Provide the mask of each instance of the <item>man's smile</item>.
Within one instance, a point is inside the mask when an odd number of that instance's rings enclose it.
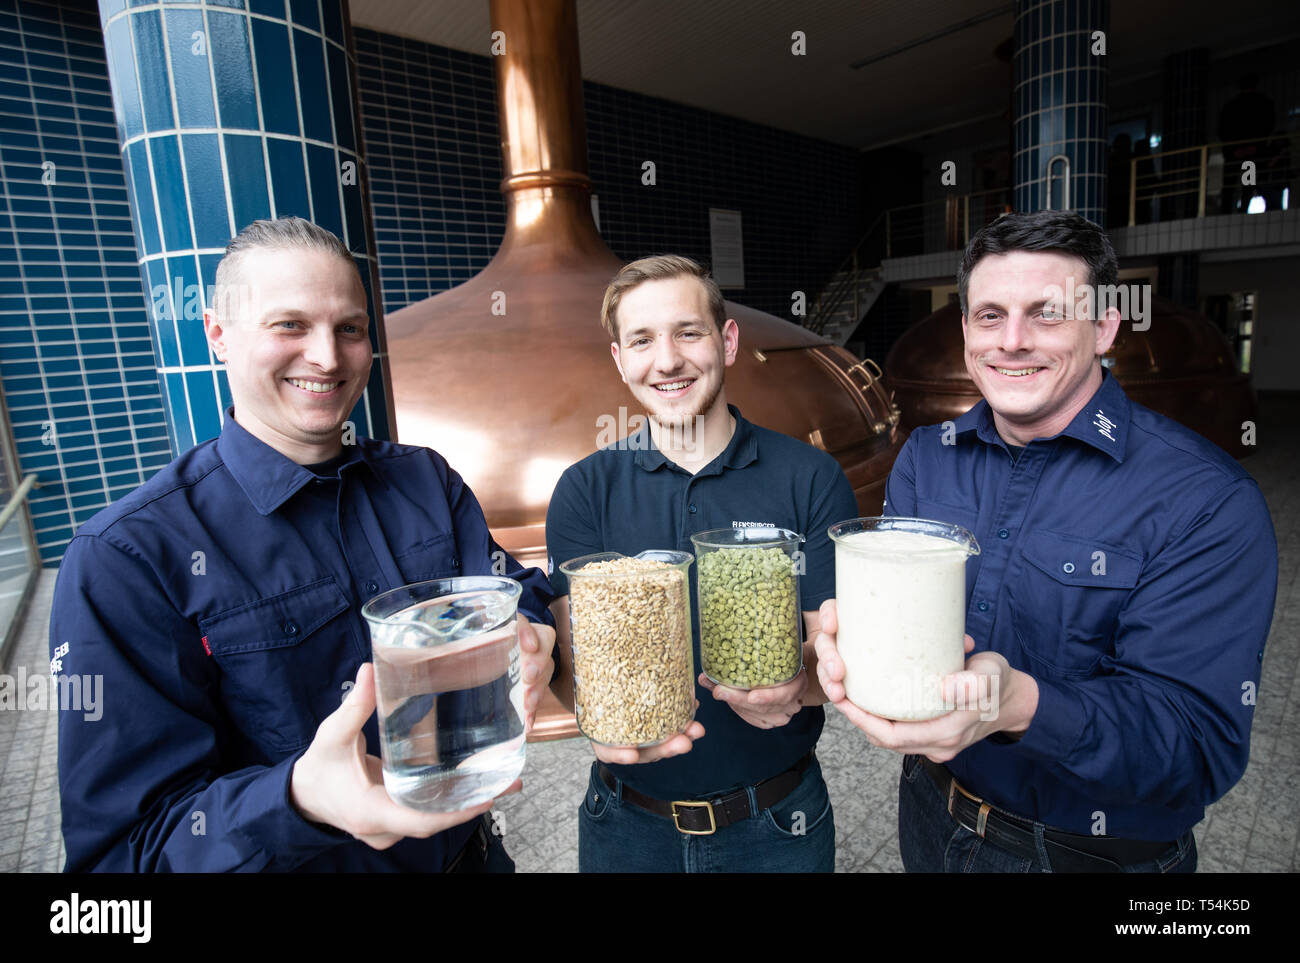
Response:
[[[343,382],[339,381],[313,381],[304,379],[286,378],[286,382],[301,390],[315,394],[328,394],[337,390]]]
[[[653,385],[654,389],[661,394],[673,397],[678,397],[691,387],[695,379],[678,379],[671,381],[661,382]]]

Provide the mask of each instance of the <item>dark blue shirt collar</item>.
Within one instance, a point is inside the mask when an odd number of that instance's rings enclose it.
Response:
[[[1069,436],[1103,452],[1118,462],[1123,463],[1127,436],[1131,415],[1131,402],[1109,370],[1102,367],[1103,380],[1101,385],[1089,401],[1060,434],[1054,437]],[[997,432],[992,411],[986,400],[982,399],[974,406],[954,421],[956,435],[974,431],[981,440],[989,444],[1006,447],[1006,443]]]
[[[265,516],[276,510],[317,476],[304,466],[300,465],[254,436],[236,422],[233,407],[226,409],[222,432],[216,444],[223,462],[259,514]],[[363,445],[349,446],[354,456],[339,467],[340,473],[358,463],[364,464],[382,481],[382,476],[370,460]]]
[[[727,409],[735,419],[735,429],[727,446],[720,455],[699,471],[696,475],[720,474],[724,468],[733,469],[743,468],[757,459],[757,440],[750,424],[735,406],[728,404]],[[664,466],[679,468],[654,445],[650,429],[648,417],[638,432],[626,441],[635,452],[635,464],[647,471],[654,471]]]

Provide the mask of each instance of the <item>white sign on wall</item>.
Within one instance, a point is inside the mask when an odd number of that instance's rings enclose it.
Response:
[[[720,288],[744,288],[743,237],[741,211],[709,208],[711,244],[712,274]]]

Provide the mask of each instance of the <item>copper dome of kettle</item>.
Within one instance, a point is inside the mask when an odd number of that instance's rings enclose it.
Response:
[[[495,59],[505,173],[501,188],[507,199],[507,228],[499,252],[481,273],[464,284],[386,315],[385,322],[398,439],[442,451],[478,496],[497,541],[523,562],[544,562],[544,521],[551,492],[562,470],[597,449],[612,422],[619,437],[640,411],[618,376],[599,319],[604,288],[623,263],[602,241],[591,216],[575,8],[571,0],[492,0],[492,30],[505,33],[505,53]],[[751,421],[811,443],[837,457],[866,512],[879,510],[885,479],[903,439],[877,369],[798,325],[732,302],[726,304],[740,328],[740,355],[726,376],[727,396]]]
[[[1102,360],[1132,399],[1195,430],[1239,459],[1254,449],[1242,444],[1243,422],[1255,420],[1257,399],[1248,374],[1238,372],[1229,343],[1207,317],[1166,299],[1153,296],[1147,331],[1135,331],[1130,323],[1123,324],[1111,349]],[[960,305],[952,302],[913,324],[899,338],[887,357],[885,371],[907,430],[956,418],[981,399],[965,367]]]

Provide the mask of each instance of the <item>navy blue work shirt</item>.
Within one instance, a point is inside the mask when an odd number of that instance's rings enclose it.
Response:
[[[1225,794],[1244,772],[1263,651],[1273,610],[1277,576],[1276,540],[1264,498],[1250,475],[1220,448],[1188,429],[1130,400],[1108,371],[1093,398],[1057,437],[1030,442],[1014,460],[984,400],[953,422],[917,429],[902,450],[887,484],[886,513],[951,521],[975,532],[982,554],[967,561],[967,628],[977,651],[994,650],[1037,681],[1040,700],[1029,728],[1017,742],[999,733],[967,748],[946,765],[965,787],[1001,809],[1069,831],[1155,841],[1173,840],[1203,818],[1204,807]]]
[[[564,471],[553,494],[547,516],[547,545],[554,593],[568,595],[568,580],[559,569],[562,563],[588,554],[611,551],[631,556],[651,548],[695,552],[690,536],[706,530],[756,525],[785,528],[805,535],[805,574],[799,575],[800,610],[815,610],[834,593],[834,552],[826,529],[835,522],[858,516],[853,491],[837,462],[829,455],[782,434],[751,424],[729,405],[737,426],[728,445],[718,457],[693,475],[667,459],[653,444],[647,423],[637,433],[596,452]],[[697,683],[696,696],[700,703],[696,716],[707,732],[686,754],[646,764],[609,766],[621,779],[641,792],[660,799],[709,798],[736,787],[750,785],[785,771],[814,747],[825,722],[821,706],[802,708],[786,726],[763,730],[750,725]],[[698,609],[695,593],[695,565],[690,566],[694,665],[700,667]]]
[[[337,708],[371,647],[360,609],[369,598],[400,585],[443,576],[488,574],[501,559],[523,588],[519,611],[551,626],[549,585],[540,569],[524,569],[496,547],[475,496],[440,455],[428,449],[359,438],[328,476],[317,476],[247,433],[228,410],[221,436],[186,452],[142,486],[86,523],[70,543],[59,571],[51,618],[51,649],[63,674],[102,674],[102,717],[92,722],[76,711],[61,711],[58,758],[67,870],[146,871],[440,871],[469,838],[473,822],[425,839],[406,839],[380,852],[344,833],[304,821],[288,799],[292,768],[325,717]],[[363,728],[369,753],[380,755],[374,715]]]

